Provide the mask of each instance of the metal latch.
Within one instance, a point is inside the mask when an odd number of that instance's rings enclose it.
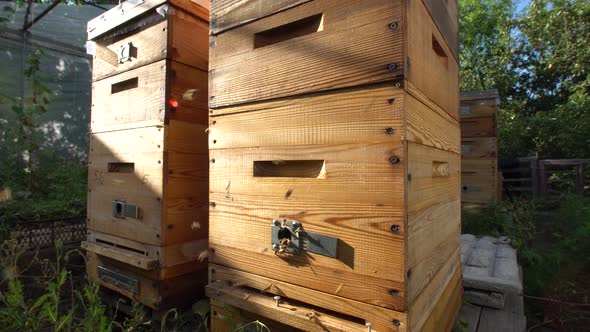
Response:
[[[127,204],[125,200],[113,200],[112,207],[112,211],[113,217],[120,219],[124,219],[128,217],[131,218],[140,219],[140,210],[137,206],[133,205]]]
[[[329,257],[336,258],[337,254],[338,239],[330,236],[304,231],[301,223],[297,221],[281,220],[273,220],[271,227],[271,238],[272,250],[278,254],[297,255],[303,250]]]
[[[132,42],[129,42],[122,45],[120,45],[118,53],[118,63],[121,64],[132,61],[132,57],[136,57],[136,49],[132,44]]]
[[[99,279],[103,281],[119,288],[130,292],[136,296],[139,292],[139,279],[135,276],[127,274],[115,269],[110,269],[103,266],[98,266],[98,275]]]

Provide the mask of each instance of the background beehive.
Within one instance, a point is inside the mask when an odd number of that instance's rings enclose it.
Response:
[[[496,90],[484,91],[462,93],[460,110],[461,122],[462,176],[462,202],[482,204],[492,203],[501,199],[502,187],[501,175],[499,175],[497,165],[497,108],[500,101]]]
[[[208,220],[208,182],[207,119],[208,15],[207,4],[184,0],[162,1],[149,0],[141,3],[125,3],[89,22],[88,29],[90,42],[89,49],[94,52],[89,165],[88,223],[88,240],[82,245],[88,252],[88,275],[103,285],[155,309],[161,309],[194,302],[202,291],[206,277],[206,263],[197,260],[207,252]]]
[[[456,57],[457,7],[453,1],[442,7],[432,1],[332,1],[324,0],[302,1],[212,1],[211,38],[209,147],[210,151],[210,294],[218,308],[223,303],[309,331],[326,329],[337,331],[364,327],[364,322],[371,322],[375,331],[448,331],[460,304],[459,236],[460,232],[460,144],[458,105],[458,68]],[[303,251],[298,255],[276,255],[271,248],[271,224],[274,218],[300,221],[305,231],[338,238],[336,258]],[[281,295],[288,303],[277,307],[267,293]],[[324,312],[318,324],[305,315],[313,312]],[[220,319],[214,319],[212,328],[222,330]],[[328,312],[347,315],[348,319],[340,320]]]

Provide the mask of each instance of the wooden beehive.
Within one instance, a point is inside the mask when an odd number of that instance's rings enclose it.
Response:
[[[90,146],[89,153],[88,238],[83,244],[89,255],[88,275],[103,285],[157,310],[194,301],[205,284],[206,263],[198,260],[207,254],[208,222],[208,170],[207,129],[208,4],[185,0],[160,1],[147,0],[139,2],[127,1],[88,23],[89,50],[93,52],[93,69]]]
[[[490,91],[468,92],[462,94],[460,108],[462,167],[462,202],[467,203],[485,204],[500,201],[502,192],[502,184],[501,177],[498,172],[497,161],[497,108],[500,101],[496,90]]]
[[[451,36],[457,33],[457,3],[452,1],[431,16],[430,9],[441,5],[418,0],[326,1],[249,1],[212,1],[211,27],[209,151],[210,155],[210,244],[209,293],[216,307],[224,304],[307,331],[346,331],[365,329],[365,322],[371,322],[374,331],[449,331],[460,303],[460,138],[458,108],[458,68]],[[219,319],[213,319],[212,330],[223,330]],[[281,295],[283,303],[276,307],[272,296]]]

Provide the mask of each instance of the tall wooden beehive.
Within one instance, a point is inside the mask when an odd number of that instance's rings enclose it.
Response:
[[[228,312],[244,312],[306,331],[362,331],[369,322],[374,331],[449,331],[461,302],[460,241],[460,145],[457,46],[458,17],[456,1],[400,0],[280,0],[214,0],[211,4],[210,71],[209,81],[210,233],[209,295],[212,299],[212,331],[228,331]]]
[[[82,244],[88,254],[88,275],[102,285],[155,309],[187,304],[197,299],[206,282],[206,264],[197,258],[207,252],[208,222],[207,76],[208,64],[208,4],[186,0],[148,0],[144,1],[127,1],[88,22],[89,50],[93,55],[93,70],[90,148],[89,154],[88,239]]]
[[[489,91],[467,92],[461,94],[460,110],[462,163],[462,202],[480,204],[494,203],[501,199],[502,189],[502,176],[498,173],[497,156],[497,108],[499,104],[499,96],[496,90]]]

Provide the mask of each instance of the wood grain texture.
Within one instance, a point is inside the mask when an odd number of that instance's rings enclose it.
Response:
[[[148,257],[132,251],[118,249],[117,247],[109,246],[99,243],[83,241],[81,245],[82,249],[93,252],[99,255],[111,258],[145,270],[153,270],[157,265],[159,259],[152,257]]]
[[[459,107],[459,67],[451,52],[444,41],[442,36],[436,27],[422,1],[413,0],[407,2],[407,7],[406,58],[406,77],[418,90],[422,91],[424,95],[457,120],[459,119],[458,111]]]
[[[460,132],[459,125],[456,120],[447,113],[437,108],[432,109],[410,94],[406,94],[406,107],[405,111],[406,115],[406,134],[405,139],[417,143],[456,153],[460,153]]]
[[[402,90],[391,86],[381,86],[342,91],[337,93],[324,93],[225,108],[215,110],[210,120],[209,137],[209,145],[211,149],[239,148],[265,146],[264,147],[298,145],[390,142],[398,144],[404,132],[403,118],[404,94]]]
[[[95,42],[97,50],[93,58],[93,65],[92,76],[95,81],[111,76],[164,59],[170,59],[204,71],[208,71],[208,27],[206,22],[191,17],[184,19],[177,15],[169,15],[165,18],[154,12],[141,27],[141,30],[134,33],[116,34],[112,37],[96,39]],[[134,54],[129,62],[119,63],[116,57],[120,47],[129,43],[133,44]],[[159,22],[151,23],[154,15]]]
[[[163,124],[170,120],[174,120],[205,124],[207,123],[207,110],[206,106],[207,90],[207,73],[182,64],[165,60],[157,62],[122,73],[96,82],[92,83],[91,132],[108,131],[112,125],[120,125],[124,123],[139,123],[156,120]],[[169,105],[170,100],[178,101],[178,107],[174,108]]]
[[[459,62],[459,26],[458,5],[457,0],[423,0],[425,5],[437,26],[440,32],[452,53],[455,61]]]
[[[494,137],[484,137],[480,138],[461,138],[461,153],[463,159],[491,159],[497,157],[497,139]]]
[[[210,332],[222,332],[233,331],[247,325],[250,326],[255,326],[254,322],[259,321],[271,331],[292,332],[300,332],[301,330],[284,324],[274,320],[269,319],[235,307],[211,299],[210,302],[211,321],[209,329]]]
[[[300,302],[308,303],[325,310],[337,312],[364,320],[366,322],[371,322],[374,329],[378,331],[397,331],[397,327],[392,324],[393,320],[405,321],[405,314],[395,311],[379,307],[333,295],[320,292],[305,287],[299,286],[273,279],[262,277],[258,275],[227,268],[217,265],[212,264],[209,268],[209,285],[213,288],[242,287],[246,287],[257,290],[264,293],[279,295],[285,299],[294,299]]]
[[[489,99],[463,100],[463,97],[461,101],[460,112],[461,119],[465,119],[475,117],[496,117],[497,112],[498,108],[498,102],[495,98]]]
[[[452,298],[462,298],[462,287],[456,288],[453,280],[461,280],[460,248],[454,255],[450,258],[423,291],[409,307],[408,312],[408,323],[410,331],[423,331],[428,322],[436,316],[436,310],[452,309],[446,307],[444,298],[445,292]],[[454,314],[451,310],[439,320],[433,322],[439,326],[430,331],[446,331],[440,327],[448,324],[452,326],[459,308],[458,305]],[[452,290],[447,292],[449,285]]]
[[[409,177],[407,191],[407,216],[408,220],[406,245],[407,301],[411,307],[419,296],[424,296],[437,275],[450,260],[456,259],[460,244],[460,226],[461,222],[460,207],[460,156],[457,154],[409,142],[407,156]],[[446,163],[448,170],[447,176],[433,176],[433,165],[437,163]],[[436,287],[429,291],[437,291]]]
[[[221,303],[246,310],[254,314],[284,323],[289,326],[294,327],[302,331],[319,332],[337,332],[362,331],[367,329],[363,323],[346,319],[329,312],[324,312],[317,308],[309,305],[298,302],[285,300],[277,307],[272,296],[267,296],[238,288],[216,288],[211,286],[207,286],[207,292],[209,297],[213,299],[216,303]],[[383,331],[406,331],[405,325],[400,322],[400,326]]]
[[[385,289],[397,289],[402,295],[404,202],[403,198],[403,149],[399,144],[383,143],[362,145],[300,146],[289,147],[211,150],[210,156],[215,162],[210,165],[210,200],[215,204],[210,210],[210,246],[216,251],[211,261],[268,277],[281,273],[282,279],[297,284],[307,283],[314,279],[314,289],[351,298],[359,297],[368,303],[396,308],[402,305],[401,297],[392,297]],[[271,221],[278,218],[291,218],[302,222],[306,230],[339,238],[340,257],[335,259],[309,253],[287,259],[278,258],[270,249]],[[253,160],[294,160],[299,159],[325,159],[326,177],[322,179],[308,178],[262,178],[253,176]],[[366,277],[375,280],[362,291],[358,287]],[[225,235],[228,229],[249,236],[229,237]],[[402,162],[394,165],[387,159],[393,155],[400,156]],[[390,227],[394,224],[400,225],[399,235],[392,233]],[[249,258],[256,257],[255,263]]]
[[[463,291],[461,273],[461,268],[457,268],[451,279],[446,286],[437,303],[431,313],[429,317],[424,324],[421,331],[426,332],[447,332],[454,331],[454,324],[462,303],[462,297]]]
[[[89,168],[88,227],[101,232],[152,245],[169,244],[207,238],[207,192],[208,156],[202,151],[206,141],[202,126],[172,121],[166,127],[150,127],[92,134],[90,140]],[[120,219],[112,217],[112,202],[116,199],[125,199],[128,203],[140,207],[142,219]],[[109,163],[133,163],[133,173],[109,172]],[[200,147],[196,140],[201,135]]]
[[[392,80],[403,75],[403,58],[402,25],[396,31],[389,28],[390,22],[401,22],[402,6],[401,0],[392,2],[388,0],[362,1],[348,0],[337,2],[326,0],[315,0],[218,35],[211,39],[215,46],[210,49],[211,73],[209,106],[213,108],[300,94]],[[318,14],[323,15],[322,31],[317,32],[264,47],[254,49],[254,34]],[[393,63],[398,65],[392,72],[387,66]]]
[[[271,1],[265,0],[215,0],[211,2],[211,34],[216,35],[227,30],[238,27],[245,24],[277,13],[310,1],[311,0],[275,0]]]
[[[102,286],[115,291],[131,299],[156,310],[164,310],[176,307],[181,308],[197,301],[204,296],[204,286],[206,283],[206,273],[199,272],[186,274],[165,280],[157,280],[145,275],[145,271],[129,265],[104,257],[98,255],[92,252],[86,252],[86,266],[89,279],[97,282]],[[98,266],[104,266],[110,269],[116,269],[139,280],[139,294],[134,294],[108,282],[103,281],[98,278],[97,270]]]

